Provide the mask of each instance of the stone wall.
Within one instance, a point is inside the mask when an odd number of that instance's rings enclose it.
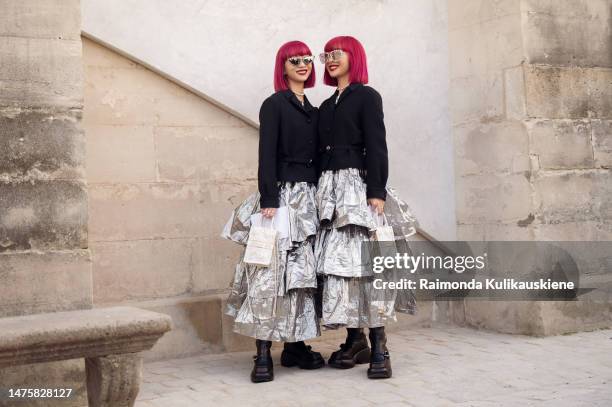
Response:
[[[0,6],[0,317],[92,307],[92,280],[90,252],[88,248],[88,216],[85,168],[85,137],[81,124],[83,105],[83,80],[81,58],[80,9],[78,0],[38,0],[34,1],[2,0]],[[2,387],[71,387],[79,395],[61,405],[82,405],[86,402],[82,361],[65,361],[3,369],[0,382]],[[31,406],[46,405],[42,401],[31,401]],[[5,401],[0,401],[0,405],[10,405]]]
[[[449,5],[449,30],[451,78],[451,112],[455,145],[458,234],[462,240],[612,240],[612,185],[610,153],[612,148],[612,39],[610,32],[612,0],[550,1],[534,0],[464,1],[450,0]],[[586,296],[576,303],[494,303],[485,309],[477,302],[467,302],[462,322],[509,332],[548,334],[607,326],[612,323],[611,297],[607,294],[595,301]],[[612,282],[609,275],[602,280]]]
[[[89,196],[89,235],[93,261],[93,299],[95,307],[126,303],[170,314],[174,320],[175,328],[162,338],[149,357],[178,356],[196,352],[232,349],[232,334],[223,338],[221,303],[233,274],[233,270],[240,253],[238,245],[218,237],[222,228],[234,207],[256,189],[257,147],[257,130],[240,119],[143,66],[95,42],[83,38],[83,59],[85,82],[85,100],[84,125],[87,136],[87,173]]]
[[[533,203],[535,220],[534,235],[538,240],[612,240],[612,0],[579,0],[545,1],[523,0],[521,4],[525,59],[523,68],[524,92],[524,110],[520,111],[529,136]],[[584,286],[600,288],[577,302],[546,302],[541,304],[541,333],[548,334],[585,330],[612,325],[612,275],[609,268],[591,268],[581,281]]]
[[[515,105],[506,101],[519,91],[507,85],[520,76],[523,62],[520,0],[492,1],[450,1],[449,3],[449,36],[451,91],[451,116],[455,146],[455,170],[458,234],[459,238],[479,240],[505,237],[528,241],[532,236],[531,227],[520,226],[529,224],[531,205],[529,181],[525,175],[530,171],[528,138],[523,123],[514,113]]]
[[[0,30],[0,66],[2,90],[0,94],[0,316],[84,308],[91,306],[91,274],[87,241],[87,193],[85,175],[85,139],[81,125],[83,105],[79,0],[22,2],[3,0]]]

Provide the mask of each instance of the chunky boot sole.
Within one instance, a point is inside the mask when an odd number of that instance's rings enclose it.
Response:
[[[274,375],[273,370],[269,370],[267,367],[261,366],[263,367],[255,367],[251,374],[251,381],[255,383],[266,382],[271,381],[274,379]]]
[[[311,370],[318,369],[324,366],[325,362],[323,359],[317,361],[313,363],[307,363],[303,362],[297,357],[287,352],[283,351],[281,355],[281,365],[285,367],[292,367],[297,366],[301,369]]]
[[[328,362],[329,366],[340,369],[346,369],[353,368],[357,364],[364,364],[370,362],[370,348],[365,348],[355,354],[352,358],[348,359],[342,359]]]
[[[390,378],[392,375],[392,371],[390,362],[388,359],[384,362],[378,363],[373,363],[367,372],[367,377],[371,379],[377,379]]]

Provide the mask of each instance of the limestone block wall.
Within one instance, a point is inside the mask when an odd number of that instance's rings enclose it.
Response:
[[[520,0],[486,1],[473,0],[463,1],[450,0],[449,5],[449,33],[451,100],[451,116],[455,148],[456,215],[459,239],[488,240],[507,238],[511,240],[530,240],[533,236],[530,219],[532,215],[530,182],[527,175],[530,169],[528,136],[521,118],[514,113],[513,96],[521,90],[511,84],[520,80],[523,58],[523,40],[521,34]]]
[[[87,241],[87,193],[85,173],[85,138],[81,125],[83,102],[79,0],[42,0],[30,3],[13,0],[3,0],[0,21],[0,316],[5,316],[91,307],[91,267]]]
[[[87,136],[87,173],[89,196],[89,236],[93,262],[93,301],[95,306],[128,303],[172,315],[175,327],[155,347],[154,354],[158,357],[221,349],[223,339],[231,349],[231,335],[223,336],[221,304],[240,253],[238,245],[218,237],[222,228],[234,207],[256,189],[257,148],[258,136],[255,128],[169,80],[99,44],[83,38],[83,51],[85,108],[83,121]]]
[[[547,240],[612,240],[612,37],[611,32],[612,0],[589,0],[548,2],[525,0],[522,4],[522,23],[525,40],[525,63],[523,71],[525,93],[522,114],[529,135],[531,159],[533,166],[535,190],[534,205],[537,222],[534,236]]]
[[[521,5],[525,60],[523,67],[524,95],[524,110],[519,111],[529,135],[534,217],[534,236],[540,240],[612,240],[612,0],[546,1],[522,0]],[[577,302],[541,302],[541,331],[545,334],[576,331],[612,325],[612,276],[606,267],[598,269],[591,268],[581,281],[585,286],[600,288]]]
[[[451,78],[451,112],[455,145],[455,158],[458,237],[467,240],[611,240],[611,224],[612,182],[610,162],[612,139],[612,80],[610,23],[612,4],[611,0],[549,1],[538,0],[460,1],[450,0],[449,5],[449,31]],[[466,302],[464,322],[503,331],[535,334],[551,334],[611,325],[612,321],[612,298],[606,293],[595,302],[588,297],[574,303],[494,303],[486,309],[475,303]],[[608,275],[600,281],[612,282]]]
[[[0,0],[0,317],[86,308],[92,307],[92,278],[90,252],[88,248],[88,213],[85,169],[86,149],[82,125],[83,95],[83,80],[81,59],[80,10],[79,0],[38,0],[32,1]],[[0,387],[73,388],[77,396],[62,405],[85,405],[83,362],[78,360],[29,365],[3,369],[0,373]],[[46,406],[49,400],[28,400],[28,406]],[[13,403],[3,400],[0,404],[6,406],[24,403]]]

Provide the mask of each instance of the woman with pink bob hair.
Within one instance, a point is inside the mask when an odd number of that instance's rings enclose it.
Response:
[[[311,105],[303,90],[315,85],[314,57],[307,45],[299,41],[291,41],[281,46],[276,55],[274,74],[274,93],[264,100],[259,111],[258,191],[253,193],[234,210],[221,235],[244,246],[247,242],[253,215],[261,215],[261,221],[271,219],[273,225],[288,224],[285,236],[279,232],[272,261],[268,268],[245,263],[243,254],[235,269],[231,292],[228,299],[226,313],[234,318],[234,332],[255,338],[256,352],[251,378],[254,383],[273,380],[273,365],[270,349],[273,341],[285,342],[280,364],[287,367],[296,366],[303,369],[317,369],[325,364],[321,355],[303,342],[320,335],[319,321],[315,305],[317,283],[313,245],[319,224],[315,202],[317,175],[316,170],[318,109]]]
[[[325,65],[324,84],[336,87],[334,94],[319,106],[319,175],[316,202],[321,223],[315,245],[316,271],[325,278],[322,296],[322,324],[327,328],[345,327],[347,331],[346,341],[330,357],[328,364],[333,367],[345,369],[363,363],[370,363],[367,373],[368,378],[389,378],[392,374],[390,359],[384,327],[388,320],[395,320],[395,310],[415,315],[417,310],[414,292],[409,290],[381,290],[374,288],[373,281],[382,275],[374,275],[372,266],[368,261],[372,256],[368,242],[374,242],[383,232],[382,226],[392,226],[393,230],[385,229],[393,244],[407,246],[407,237],[415,233],[418,224],[407,204],[400,199],[392,188],[387,187],[388,159],[382,100],[381,95],[369,85],[366,53],[361,43],[351,36],[339,36],[328,41],[320,58]],[[363,331],[365,327],[369,328],[370,347]],[[383,274],[383,279],[394,280],[398,275]]]

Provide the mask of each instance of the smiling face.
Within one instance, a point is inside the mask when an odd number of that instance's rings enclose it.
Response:
[[[285,62],[284,66],[287,79],[296,82],[306,82],[310,75],[312,71],[312,57],[309,55],[297,55],[288,58]]]
[[[336,56],[327,60],[325,64],[328,74],[333,78],[337,78],[346,75],[349,71],[350,66],[349,61],[348,52],[335,53],[337,54],[341,54],[340,56]]]

